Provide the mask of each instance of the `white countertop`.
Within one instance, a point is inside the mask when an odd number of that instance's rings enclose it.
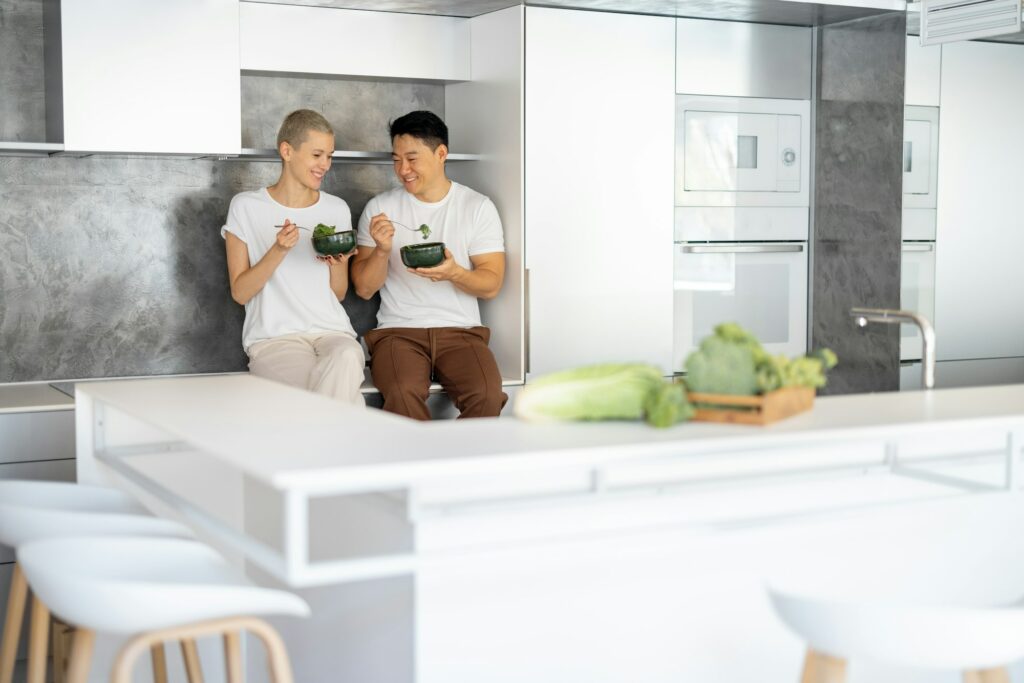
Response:
[[[818,398],[813,410],[767,427],[688,422],[669,429],[656,429],[640,423],[573,423],[539,424],[506,418],[421,423],[376,410],[357,409],[321,396],[246,375],[79,383],[76,390],[162,430],[170,440],[179,440],[277,488],[297,488],[310,492],[353,488],[399,486],[456,475],[499,474],[557,466],[590,465],[653,456],[760,450],[767,447],[807,445],[863,439],[933,435],[947,429],[1024,426],[1024,385],[870,394]]]

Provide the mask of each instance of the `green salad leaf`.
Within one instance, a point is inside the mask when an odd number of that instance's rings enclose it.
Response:
[[[422,239],[426,240],[430,235],[431,231],[427,224],[421,224],[418,229],[422,236]]]
[[[687,400],[683,385],[664,379],[659,368],[651,365],[635,363],[600,364],[552,373],[527,384],[518,394],[514,408],[516,416],[527,421],[596,420],[644,420],[654,427],[668,427],[693,416],[693,409]]]
[[[318,223],[315,227],[313,231],[313,237],[320,237],[327,236],[331,235],[335,233],[335,226],[332,226],[321,223]]]

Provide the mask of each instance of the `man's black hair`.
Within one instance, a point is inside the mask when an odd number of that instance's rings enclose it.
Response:
[[[392,140],[397,136],[404,135],[409,135],[418,139],[435,151],[440,144],[448,145],[448,129],[443,120],[430,111],[420,110],[411,112],[396,119],[389,123],[389,133]]]

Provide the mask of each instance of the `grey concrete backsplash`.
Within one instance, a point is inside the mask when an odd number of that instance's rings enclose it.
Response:
[[[0,158],[0,248],[5,259],[0,276],[0,382],[237,371],[247,368],[240,341],[244,309],[230,299],[221,229],[231,197],[238,192],[272,184],[278,176],[279,163],[95,156],[87,158]],[[373,83],[243,75],[243,146],[272,149],[281,117],[297,107],[320,109],[336,128],[338,149],[389,150],[386,121],[416,108],[428,108],[443,116],[443,86],[405,83]],[[334,164],[322,188],[347,200],[355,222],[370,197],[397,185],[390,165]],[[373,328],[379,300],[362,301],[351,290],[343,303],[358,332]],[[31,108],[20,108],[3,119],[33,116]],[[27,121],[13,126],[20,130],[33,130]]]
[[[851,307],[899,308],[902,187],[903,78],[905,54],[905,15],[891,14],[820,29],[816,103],[811,346],[832,348],[841,360],[823,393],[850,393],[895,390],[899,387],[899,327],[890,325],[871,325],[861,330],[848,314]]]

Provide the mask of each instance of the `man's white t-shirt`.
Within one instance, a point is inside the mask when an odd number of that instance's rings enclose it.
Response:
[[[316,259],[310,232],[300,231],[299,241],[288,253],[263,288],[245,306],[246,313],[243,328],[243,346],[247,352],[254,343],[288,334],[307,333],[342,333],[357,337],[348,316],[330,287],[329,265]],[[247,244],[250,265],[255,265],[276,242],[276,236],[286,218],[297,225],[313,228],[320,223],[335,226],[337,232],[352,229],[350,207],[340,198],[320,191],[316,204],[303,208],[287,207],[275,201],[265,187],[258,190],[239,193],[231,200],[226,223],[220,231],[223,238],[230,232]]]
[[[378,195],[369,201],[361,216],[357,233],[359,245],[376,248],[376,244],[368,231],[371,218],[381,213],[413,229],[425,224],[430,228],[430,235],[425,241],[421,233],[396,225],[386,280],[381,290],[381,306],[378,313],[378,328],[410,327],[414,328],[479,326],[481,322],[477,298],[456,288],[450,281],[435,282],[408,272],[400,257],[400,248],[407,244],[430,242],[444,242],[456,262],[465,269],[472,269],[471,256],[504,251],[502,227],[496,208],[490,198],[454,181],[444,198],[435,203],[423,202],[401,187]]]

